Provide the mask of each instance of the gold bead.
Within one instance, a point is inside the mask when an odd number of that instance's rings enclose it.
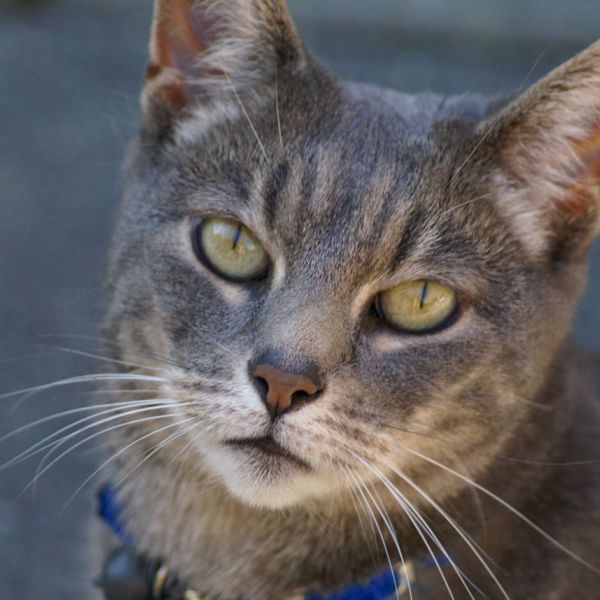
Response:
[[[166,566],[161,566],[158,570],[155,577],[153,587],[153,597],[156,599],[160,599],[168,576],[169,571]]]

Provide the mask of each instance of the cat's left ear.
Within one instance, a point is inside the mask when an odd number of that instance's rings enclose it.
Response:
[[[496,182],[499,188],[500,202],[509,213],[526,242],[535,253],[554,256],[584,253],[600,231],[600,41],[551,73],[505,109],[495,121],[482,124],[481,134],[489,133],[495,154],[500,157],[500,169]]]
[[[187,109],[226,101],[234,95],[242,95],[273,83],[280,70],[300,67],[305,57],[305,51],[288,11],[284,0],[155,0],[154,16],[150,46],[150,61],[142,97],[145,120],[168,116],[176,117]]]

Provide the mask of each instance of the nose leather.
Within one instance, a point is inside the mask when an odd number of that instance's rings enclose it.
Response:
[[[252,369],[252,373],[254,377],[264,381],[268,389],[265,401],[268,409],[273,417],[278,416],[291,409],[298,394],[309,397],[314,395],[319,391],[320,387],[311,377],[301,374],[288,373],[268,364],[259,364]]]

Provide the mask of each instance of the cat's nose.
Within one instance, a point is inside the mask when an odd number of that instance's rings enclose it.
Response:
[[[272,418],[276,418],[289,410],[315,398],[321,390],[321,386],[316,376],[308,371],[301,373],[293,373],[287,372],[267,363],[261,363],[251,367],[252,375]]]

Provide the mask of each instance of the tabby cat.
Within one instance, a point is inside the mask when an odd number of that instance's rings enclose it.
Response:
[[[386,597],[415,599],[598,600],[600,593],[600,396],[600,363],[576,351],[570,340],[572,318],[586,281],[586,254],[600,230],[600,42],[590,47],[517,98],[414,96],[338,80],[308,53],[282,0],[156,0],[150,61],[142,96],[143,125],[127,161],[124,198],[114,240],[109,277],[110,299],[105,332],[120,381],[112,383],[121,421],[110,435],[110,495],[135,555],[161,564],[153,584],[167,598],[166,580],[186,583],[180,598],[271,600],[295,598],[375,598],[382,577],[392,577],[394,588]]]

